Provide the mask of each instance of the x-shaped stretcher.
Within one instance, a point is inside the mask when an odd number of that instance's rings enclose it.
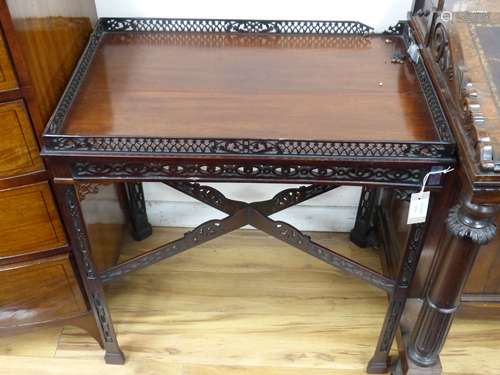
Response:
[[[169,181],[165,184],[229,215],[223,219],[207,221],[187,233],[181,238],[146,252],[105,270],[100,273],[100,280],[104,283],[110,282],[130,272],[143,268],[219,237],[246,225],[250,225],[315,257],[331,265],[339,268],[387,292],[390,300],[383,327],[376,349],[369,366],[373,373],[378,369],[385,370],[389,359],[388,355],[408,296],[408,290],[414,275],[422,247],[425,228],[423,224],[412,225],[406,250],[402,260],[399,273],[394,280],[383,275],[315,242],[307,235],[285,222],[272,220],[268,216],[337,188],[339,185],[325,185],[317,184],[284,190],[268,200],[249,203],[230,199],[214,188],[192,182],[175,182]]]

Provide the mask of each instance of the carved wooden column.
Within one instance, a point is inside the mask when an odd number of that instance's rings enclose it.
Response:
[[[416,323],[413,329],[408,348],[408,354],[411,360],[419,366],[426,367],[434,365],[444,344],[455,313],[459,305],[461,294],[479,249],[495,237],[496,232],[495,217],[497,206],[479,205],[472,203],[468,197],[462,203],[451,208],[446,222],[447,230],[440,242],[429,279],[430,283]]]

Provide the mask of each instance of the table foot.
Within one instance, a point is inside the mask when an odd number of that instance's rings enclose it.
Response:
[[[371,374],[379,374],[388,373],[390,368],[391,360],[390,362],[390,357],[385,353],[376,353],[371,359],[368,364],[367,368],[367,372]]]
[[[106,364],[110,364],[121,365],[125,363],[125,357],[122,351],[114,352],[106,351],[105,354],[104,359]]]

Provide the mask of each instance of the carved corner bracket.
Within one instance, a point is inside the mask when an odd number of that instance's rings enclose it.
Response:
[[[80,182],[76,185],[77,187],[77,192],[79,200],[82,201],[85,199],[88,194],[97,194],[99,191],[99,184],[97,183],[86,183]]]

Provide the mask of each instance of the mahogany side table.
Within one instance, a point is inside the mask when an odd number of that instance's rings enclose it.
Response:
[[[394,278],[380,274],[316,243],[309,237],[287,223],[270,219],[270,215],[342,185],[364,186],[364,192],[352,240],[363,241],[371,214],[368,208],[382,189],[401,193],[418,191],[427,172],[442,170],[455,164],[455,140],[427,69],[419,53],[410,24],[403,22],[383,34],[375,34],[363,23],[347,21],[278,21],[155,19],[100,19],[78,66],[45,131],[43,153],[53,176],[59,203],[88,299],[98,323],[107,363],[124,363],[124,357],[118,344],[103,290],[103,284],[249,224],[388,293],[389,303],[381,334],[368,367],[370,373],[390,371],[389,352],[398,327],[425,238],[426,223],[412,224],[400,267]],[[227,218],[205,222],[176,240],[98,273],[95,267],[76,189],[82,183],[130,183],[141,208],[141,182],[145,181],[161,182],[227,214]],[[304,183],[304,187],[285,190],[269,200],[249,203],[228,199],[221,192],[199,183],[215,182]],[[443,189],[444,179],[436,175],[429,179],[428,188],[433,191]],[[433,335],[432,331],[422,326],[422,334]]]

